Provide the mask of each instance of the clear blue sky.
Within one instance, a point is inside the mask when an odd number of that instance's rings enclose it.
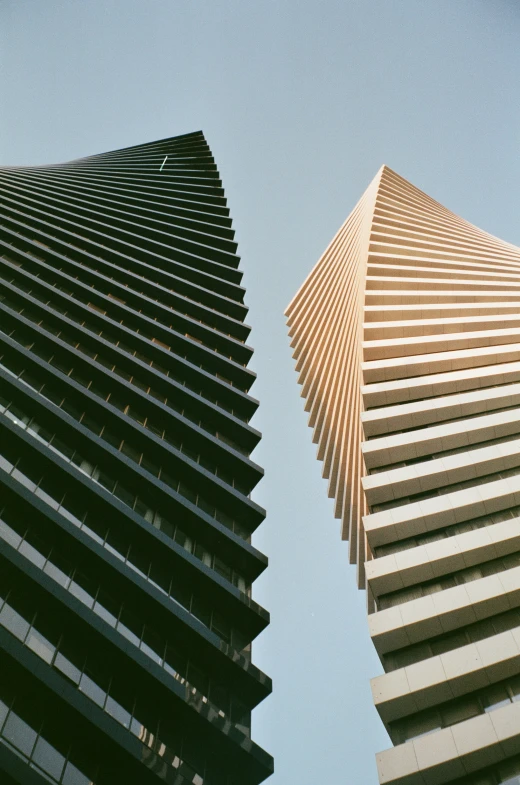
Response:
[[[254,543],[270,556],[270,569],[256,584],[255,598],[272,611],[272,626],[254,645],[255,662],[274,677],[274,694],[254,713],[254,738],[275,756],[276,773],[268,785],[376,785],[375,752],[390,745],[371,703],[368,679],[382,671],[367,635],[363,593],[358,592],[316,458],[297,386],[282,314],[289,300],[383,162],[468,220],[516,244],[520,244],[520,2],[513,0],[122,0],[0,0],[0,162],[7,164],[52,163],[203,128],[222,173],[243,260],[258,381],[252,391],[263,404],[253,423],[266,435],[254,458],[266,467],[266,476],[255,497],[270,513]]]

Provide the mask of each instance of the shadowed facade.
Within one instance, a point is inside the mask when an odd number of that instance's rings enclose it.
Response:
[[[52,166],[0,169],[0,406],[0,780],[7,783],[77,785],[127,783],[189,785],[257,785],[272,773],[272,759],[250,739],[250,711],[271,691],[271,680],[251,663],[251,641],[268,625],[268,613],[251,599],[251,584],[268,562],[250,543],[265,513],[249,496],[264,472],[249,457],[261,435],[248,424],[259,403],[248,394],[256,376],[246,367],[252,354],[234,232],[215,161],[201,131]]]
[[[350,561],[357,564],[358,585],[367,589],[369,630],[385,672],[371,682],[375,704],[395,746],[377,755],[380,783],[399,785],[491,785],[520,783],[520,250],[470,225],[387,168],[382,168],[287,308],[286,315],[306,410],[344,541],[349,540]]]

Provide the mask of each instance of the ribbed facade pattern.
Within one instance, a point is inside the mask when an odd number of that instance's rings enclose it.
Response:
[[[265,513],[249,496],[264,472],[249,457],[261,436],[248,422],[259,404],[248,392],[256,376],[246,367],[251,356],[236,242],[218,171],[202,132],[198,132],[51,166],[2,168],[0,174],[0,775],[1,783],[79,785],[149,784],[192,785],[257,785],[272,773],[272,759],[250,739],[250,711],[271,691],[271,680],[251,663],[251,640],[268,625],[268,613],[251,599],[251,584],[268,562],[250,543]]]
[[[306,409],[345,540],[349,538],[351,560],[358,563],[359,585],[368,589],[369,631],[386,673],[371,682],[375,703],[395,747],[378,755],[379,782],[397,785],[495,785],[520,781],[520,250],[468,224],[384,166],[286,310]]]

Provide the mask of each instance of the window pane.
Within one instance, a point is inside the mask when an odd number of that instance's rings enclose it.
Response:
[[[106,712],[126,728],[130,728],[131,715],[118,703],[114,699],[109,696],[105,708]]]
[[[481,709],[477,700],[465,699],[457,701],[441,710],[444,726],[450,726],[466,720],[480,714],[481,713]]]
[[[88,607],[92,608],[97,590],[97,585],[86,576],[78,571],[76,571],[69,587],[69,591],[83,603]]]
[[[495,686],[486,691],[486,692],[482,697],[482,701],[485,708],[485,712],[489,712],[495,709],[510,703],[511,701],[505,687],[499,686]]]
[[[56,552],[52,552],[50,559],[46,564],[44,568],[44,572],[61,585],[66,588],[69,582],[72,565],[67,564],[64,559],[63,561]]]
[[[142,624],[134,616],[124,609],[117,627],[118,631],[128,640],[138,647],[139,645],[142,632]]]
[[[28,622],[9,605],[6,603],[0,613],[0,624],[5,627],[14,635],[18,638],[23,641],[26,636],[30,626]]]
[[[106,695],[105,691],[99,687],[99,685],[85,672],[82,676],[80,682],[79,689],[98,705],[102,707],[104,703]]]
[[[12,477],[30,490],[30,491],[34,491],[36,487],[36,484],[30,480],[26,475],[17,469],[12,472]]]
[[[405,742],[436,731],[441,728],[441,723],[440,718],[435,711],[431,716],[423,717],[413,717],[408,719],[401,724],[401,741]]]
[[[166,652],[164,667],[173,677],[185,677],[187,665],[186,658],[179,651],[170,645],[168,645]]]
[[[56,780],[59,780],[65,763],[65,759],[57,750],[40,736],[36,744],[33,755],[33,761]]]
[[[145,626],[144,634],[141,643],[141,650],[157,663],[161,664],[163,659],[165,647],[165,641],[154,631],[147,626]]]
[[[16,549],[20,544],[22,540],[19,534],[12,529],[4,520],[0,520],[0,537],[11,545]]]
[[[29,560],[39,568],[41,569],[45,563],[46,557],[44,556],[31,545],[26,541],[22,543],[19,549],[20,554],[21,553]]]
[[[102,590],[100,590],[98,594],[94,608],[94,612],[114,628],[116,625],[120,610],[120,604]]]
[[[58,653],[53,666],[76,685],[79,683],[81,675],[81,671],[67,658],[62,654]]]
[[[92,780],[87,776],[82,773],[70,762],[68,762],[66,768],[64,776],[62,781],[63,785],[93,785]]]
[[[0,700],[0,730],[8,713],[8,707],[4,702]]]
[[[11,712],[7,720],[2,733],[3,737],[28,757],[30,756],[37,736],[37,733],[15,713]]]
[[[50,664],[55,651],[55,648],[52,643],[33,627],[30,632],[26,641],[26,645],[45,661]]]

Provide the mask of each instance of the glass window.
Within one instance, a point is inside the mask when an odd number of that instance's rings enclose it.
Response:
[[[474,643],[487,638],[495,634],[495,632],[492,620],[488,619],[485,619],[470,627],[468,631],[471,642],[475,642]]]
[[[15,424],[22,425],[27,425],[30,419],[30,417],[24,413],[21,409],[13,404],[11,404],[9,410],[5,412],[6,416],[10,418]]]
[[[95,358],[97,353],[98,352],[94,351],[84,344],[78,343],[77,346],[77,350],[89,357],[91,358]]]
[[[142,425],[144,425],[146,421],[146,417],[139,413],[135,408],[136,407],[129,406],[127,414],[133,419],[137,422]]]
[[[517,759],[512,762],[505,762],[498,767],[499,781],[502,785],[520,785],[520,760]]]
[[[26,541],[24,541],[19,548],[19,552],[22,553],[25,557],[39,568],[42,569],[46,561],[46,557],[38,550]]]
[[[43,478],[39,487],[35,490],[35,495],[42,499],[49,506],[56,510],[59,508],[61,500],[63,496],[63,491],[57,488],[54,482],[49,478]]]
[[[106,489],[109,493],[113,493],[116,484],[114,479],[104,472],[98,469],[94,478],[97,483]]]
[[[113,527],[108,530],[106,537],[106,542],[105,546],[109,552],[113,554],[118,558],[122,560],[126,559],[129,548],[128,541],[117,529]]]
[[[520,614],[517,609],[515,609],[493,617],[492,621],[495,632],[500,633],[509,630],[516,626],[520,625]]]
[[[225,618],[215,611],[214,611],[212,615],[212,630],[216,632],[222,639],[229,643],[231,639],[231,628],[229,622]]]
[[[132,377],[131,374],[130,374],[120,367],[116,366],[115,366],[113,370],[113,372],[122,378],[126,381],[130,381]]]
[[[98,684],[93,673],[87,668],[81,677],[79,687],[80,691],[84,693],[94,702],[101,707],[105,704],[106,692]]]
[[[98,584],[82,573],[80,571],[76,570],[72,581],[69,586],[69,590],[71,594],[76,597],[89,608],[92,608],[98,588]]]
[[[78,409],[73,403],[71,399],[66,399],[61,403],[61,408],[68,414],[75,419],[79,420],[83,412]]]
[[[169,593],[171,579],[169,573],[163,565],[159,564],[155,564],[152,562],[149,575],[150,581],[158,588],[165,593]]]
[[[30,624],[16,611],[7,603],[5,603],[0,614],[0,624],[10,631],[16,637],[22,641],[24,641],[30,626]]]
[[[485,712],[489,712],[502,706],[509,704],[511,700],[504,686],[493,686],[485,691],[482,697],[482,704],[483,702]]]
[[[14,464],[9,461],[2,455],[1,457],[0,455],[0,469],[5,472],[8,473],[12,470]]]
[[[0,519],[0,536],[3,540],[7,542],[15,548],[19,546],[22,541],[22,539],[18,533],[7,524],[4,520]]]
[[[509,686],[512,697],[513,702],[520,702],[520,676],[517,676],[509,681]]]
[[[178,491],[185,499],[194,504],[196,503],[197,497],[197,493],[193,489],[182,482],[180,482]]]
[[[150,568],[150,559],[139,547],[131,546],[130,551],[127,557],[129,566],[137,573],[146,579]]]
[[[136,496],[132,493],[119,482],[117,482],[116,488],[114,492],[114,496],[121,500],[124,504],[132,508],[133,508],[135,501]]]
[[[119,410],[124,412],[128,405],[112,393],[111,392],[107,402]]]
[[[2,511],[2,516],[4,523],[6,522],[11,530],[22,538],[27,534],[27,525],[23,517],[16,513],[12,514],[7,508]]]
[[[237,573],[235,571],[233,574],[233,584],[242,592],[246,594],[248,593],[248,586],[244,578]]]
[[[54,356],[49,362],[53,366],[66,375],[68,375],[72,369],[70,365],[66,360],[62,362],[58,356]]]
[[[28,433],[35,437],[40,441],[46,444],[50,442],[54,434],[33,419],[27,428]]]
[[[91,778],[85,775],[69,761],[67,764],[61,785],[93,785]]]
[[[441,713],[444,727],[453,725],[481,714],[481,709],[479,703],[476,699],[471,699],[465,698],[441,709]]]
[[[26,371],[25,371],[20,375],[20,379],[24,382],[29,386],[37,391],[41,388],[42,384],[41,380]]]
[[[141,381],[135,377],[133,377],[132,382],[133,385],[147,393],[150,389],[149,385],[148,384]]]
[[[144,631],[143,638],[141,642],[141,650],[158,664],[162,664],[165,651],[165,640],[146,624]]]
[[[44,572],[65,588],[67,587],[70,579],[70,574],[72,570],[72,565],[66,560],[61,557],[59,553],[53,550],[44,568]]]
[[[178,478],[174,477],[161,468],[160,480],[171,488],[176,492],[179,488],[179,482]]]
[[[36,764],[53,778],[58,781],[62,773],[65,763],[65,758],[52,746],[40,736],[35,746],[32,758],[34,763]]]
[[[60,455],[68,460],[71,458],[74,453],[74,449],[71,448],[55,436],[54,436],[52,440],[49,445],[51,449],[60,454]]]
[[[32,650],[41,658],[50,665],[55,652],[55,646],[36,629],[32,626],[26,641],[26,646]]]
[[[209,627],[211,622],[211,613],[207,607],[207,603],[204,598],[200,599],[199,597],[193,596],[191,606],[191,613],[202,622],[205,626]]]
[[[160,472],[160,467],[143,455],[141,460],[141,464],[142,468],[153,475],[153,476],[158,477]]]
[[[79,384],[84,387],[88,387],[89,383],[90,383],[91,379],[84,375],[84,373],[74,368],[70,374],[70,378]]]
[[[32,481],[27,477],[25,473],[24,473],[18,469],[14,469],[12,473],[12,477],[26,487],[31,491],[34,491],[36,487],[36,483]]]
[[[181,529],[177,528],[175,534],[175,541],[180,545],[191,553],[193,548],[193,540],[184,533]]]
[[[83,501],[77,498],[74,493],[69,491],[66,494],[59,511],[61,514],[77,526],[81,526],[81,524],[85,518],[85,505]]]
[[[442,728],[440,717],[436,711],[429,715],[409,718],[401,723],[401,741],[404,742],[432,733]]]
[[[163,439],[164,429],[160,428],[157,423],[153,423],[148,417],[147,422],[147,429],[148,429],[153,433]],[[166,439],[166,435],[164,435],[165,440]]]
[[[100,424],[90,416],[86,414],[84,414],[81,420],[81,424],[83,425],[96,435],[100,434],[103,428],[104,427]]]
[[[164,666],[165,670],[175,677],[184,677],[186,673],[187,663],[185,656],[176,648],[169,644],[168,645],[166,651]]]
[[[81,676],[81,670],[72,663],[71,660],[59,651],[54,662],[54,667],[69,680],[77,686],[79,683]]]
[[[121,704],[110,695],[109,695],[106,702],[105,709],[106,712],[126,728],[130,728],[131,715]]]
[[[188,664],[188,681],[205,695],[208,695],[209,687],[209,677],[201,669],[194,665],[194,663],[190,661]]]
[[[90,511],[87,515],[81,528],[97,542],[104,542],[107,534],[107,525],[104,519],[104,514],[95,509],[91,503],[90,507]]]
[[[209,502],[205,499],[199,494],[198,496],[197,503],[200,509],[211,517],[215,517],[216,510],[215,505]]]
[[[1,729],[9,710],[7,704],[0,700],[0,729]]]
[[[226,714],[229,714],[230,702],[230,698],[229,693],[225,686],[216,682],[212,679],[210,683],[209,699],[213,703]]]
[[[120,448],[122,453],[133,461],[139,463],[142,455],[141,451],[138,450],[133,447],[132,444],[125,440]]]
[[[71,461],[78,469],[88,476],[91,477],[94,472],[95,468],[94,464],[87,460],[80,454],[76,452],[73,457]]]
[[[142,623],[131,613],[124,608],[117,626],[117,630],[128,640],[135,645],[139,647],[142,633]]]
[[[92,381],[88,389],[95,395],[105,400],[108,394],[109,394],[109,390],[97,380]],[[102,362],[98,356],[97,361]]]
[[[109,444],[117,449],[119,449],[121,442],[121,437],[110,430],[105,426],[102,432],[102,438],[109,443]]]
[[[25,722],[15,713],[11,712],[8,717],[2,732],[3,737],[15,747],[28,757],[30,756],[36,740],[37,735],[36,731]]]
[[[168,520],[158,513],[157,512],[154,518],[153,526],[158,529],[170,538],[173,538],[174,532],[174,527],[172,523]]]
[[[120,610],[120,604],[107,594],[104,590],[99,590],[94,607],[94,612],[101,618],[113,627],[116,627],[118,617]]]

